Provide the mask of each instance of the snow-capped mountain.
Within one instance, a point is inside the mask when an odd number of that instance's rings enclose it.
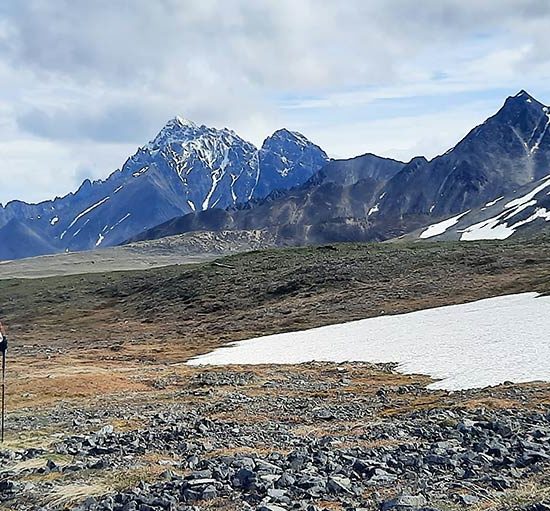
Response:
[[[313,175],[310,169],[319,169],[327,163],[326,155],[322,153],[301,134],[284,129],[280,129],[265,140],[258,154],[259,166],[262,170],[262,178],[254,189],[253,197],[261,199],[265,197],[275,190],[283,190],[291,188],[284,183],[292,182],[295,186],[303,183]],[[307,175],[307,179],[302,179]]]
[[[353,159],[328,162],[326,154],[300,134],[283,129],[268,137],[259,150],[230,130],[209,128],[178,118],[172,119],[149,144],[142,147],[105,181],[85,181],[76,193],[35,205],[15,201],[0,209],[0,260],[68,250],[72,251],[117,244],[130,239],[146,239],[196,230],[267,229],[285,244],[384,240],[414,233],[445,231],[428,238],[476,239],[505,237],[503,233],[527,232],[547,229],[550,206],[546,188],[550,167],[550,109],[525,92],[508,98],[497,113],[475,128],[453,148],[432,160],[420,156],[404,163],[368,154]]]
[[[475,128],[452,149],[430,161],[423,157],[416,157],[406,164],[370,155],[344,161],[332,161],[303,186],[288,193],[276,194],[244,210],[203,212],[173,220],[141,235],[141,239],[204,229],[267,228],[276,233],[284,243],[321,243],[335,241],[375,241],[399,237],[411,232],[419,232],[431,225],[461,219],[458,228],[471,226],[470,234],[464,234],[463,238],[484,236],[492,239],[497,238],[496,233],[505,224],[507,233],[517,230],[538,230],[546,228],[545,220],[550,217],[547,192],[542,190],[516,208],[515,201],[541,186],[546,190],[546,178],[550,173],[550,109],[525,92],[521,91],[508,99],[497,113]],[[500,197],[507,197],[511,207],[498,210],[506,201],[491,209],[491,202]],[[485,208],[480,214],[465,214]],[[487,223],[473,228],[480,222]]]
[[[260,150],[228,129],[217,129],[198,125],[190,121],[177,117],[168,122],[153,140],[141,148],[105,180],[85,181],[76,192],[61,198],[36,204],[14,201],[0,208],[0,259],[9,259],[63,251],[74,251],[117,244],[167,220],[187,213],[213,208],[223,208],[264,197],[276,189],[287,189],[304,183],[328,161],[327,154],[299,133],[280,130],[267,139]]]

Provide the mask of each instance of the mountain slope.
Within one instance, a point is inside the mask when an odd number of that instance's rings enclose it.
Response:
[[[0,229],[0,260],[18,259],[25,256],[26,252],[30,252],[37,255],[42,255],[50,253],[55,250],[55,247],[39,233],[35,231],[29,226],[15,219],[13,219]],[[18,242],[23,239],[25,240],[25,247]]]
[[[147,229],[184,214],[216,207],[224,208],[248,201],[253,198],[261,199],[275,190],[290,188],[304,183],[328,161],[327,154],[300,134],[281,129],[266,140],[260,150],[228,129],[220,130],[199,125],[177,117],[168,122],[155,138],[126,161],[122,168],[114,172],[104,181],[85,181],[76,192],[61,198],[36,204],[14,201],[0,208],[0,227],[3,233],[3,258],[32,256],[46,253],[83,250],[103,246],[115,245]]]
[[[370,154],[347,162],[332,161],[303,186],[271,197],[259,203],[251,203],[247,211],[208,212],[177,219],[141,235],[154,237],[197,229],[235,228],[246,229],[268,227],[277,232],[285,243],[318,243],[334,241],[361,241],[390,239],[482,206],[497,197],[512,195],[521,188],[534,185],[550,172],[550,110],[523,91],[508,99],[496,114],[474,129],[452,149],[430,161],[422,157],[415,158],[407,164],[395,164]],[[543,219],[527,222],[531,231],[544,227]]]
[[[331,226],[325,234],[320,233],[325,229],[320,225],[327,222],[332,226],[336,226],[335,219],[363,218],[369,217],[370,205],[375,202],[384,183],[402,169],[406,163],[367,154],[348,160],[334,160],[324,167],[305,184],[285,192],[271,194],[265,200],[252,202],[240,208],[226,210],[214,209],[200,212],[173,219],[139,235],[136,240],[150,239],[197,230],[260,229],[269,227],[281,237],[281,242],[296,244],[321,241],[339,235]],[[349,222],[348,228],[344,228],[341,234],[349,229]]]
[[[507,239],[511,237],[515,238],[548,231],[550,227],[550,174],[545,177],[521,188],[513,193],[495,198],[479,208],[469,210],[426,227],[406,237],[414,239],[475,241],[486,239]]]
[[[440,216],[464,211],[469,208],[486,203],[496,196],[509,193],[521,186],[537,180],[548,174],[550,167],[550,115],[547,107],[528,95],[524,90],[516,95],[507,99],[503,106],[496,114],[474,129],[452,149],[422,165],[410,165],[404,168],[401,173],[388,182],[384,199],[380,205],[380,210],[397,218],[405,215],[427,215]]]

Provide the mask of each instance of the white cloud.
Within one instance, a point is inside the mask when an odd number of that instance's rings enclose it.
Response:
[[[325,1],[305,0],[205,0],[199,1],[169,0],[98,0],[91,2],[68,0],[6,0],[0,4],[0,152],[4,161],[0,174],[0,201],[12,198],[46,198],[53,188],[28,179],[38,167],[58,189],[71,190],[75,169],[89,168],[104,175],[124,161],[133,148],[148,141],[168,118],[178,114],[209,125],[228,126],[256,144],[282,124],[302,131],[332,154],[347,156],[379,148],[401,155],[419,148],[432,153],[457,140],[474,115],[477,93],[493,111],[502,101],[501,92],[524,88],[543,94],[550,92],[548,81],[550,3],[545,0],[427,0],[422,2],[370,0]],[[454,114],[455,102],[437,114],[409,110],[402,115],[390,114],[383,122],[385,104],[394,109],[396,102],[417,97],[441,97],[463,94],[465,114]],[[487,99],[486,92],[494,91],[494,97]]]

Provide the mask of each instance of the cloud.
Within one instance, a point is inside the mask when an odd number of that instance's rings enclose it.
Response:
[[[353,84],[376,84],[383,80],[397,76],[402,64],[437,45],[445,52],[446,47],[459,45],[471,35],[490,30],[510,30],[512,36],[530,36],[533,43],[545,34],[545,25],[550,15],[549,2],[529,0],[486,0],[482,3],[465,0],[412,2],[408,0],[379,1],[349,0],[344,3],[334,0],[320,3],[314,0],[265,0],[257,3],[244,0],[193,1],[171,0],[123,2],[117,1],[30,0],[22,2],[8,0],[3,13],[6,19],[4,55],[19,66],[27,67],[47,77],[58,74],[81,83],[98,82],[115,86],[157,87],[172,91],[199,84],[247,88],[262,86],[302,90],[308,88],[349,86]],[[533,44],[533,52],[545,55],[548,49]]]
[[[38,108],[34,108],[18,116],[17,121],[20,128],[31,134],[45,138],[65,141],[86,139],[101,142],[112,143],[131,142],[144,137],[146,133],[144,126],[148,125],[150,120],[144,117],[144,110],[118,106],[112,109],[95,112],[76,112],[70,109],[62,109],[49,112]]]
[[[496,94],[523,88],[542,94],[549,92],[548,80],[550,3],[546,0],[423,0],[353,0],[341,1],[293,0],[132,0],[55,0],[5,0],[0,3],[0,140],[19,140],[36,159],[11,156],[0,172],[0,188],[6,179],[14,179],[12,172],[31,173],[31,165],[40,165],[44,172],[58,173],[56,165],[73,166],[62,174],[70,177],[75,168],[95,159],[112,162],[114,147],[141,145],[151,138],[171,116],[179,114],[205,124],[230,127],[256,144],[280,125],[300,129],[331,152],[348,156],[370,149],[371,143],[353,132],[358,123],[364,127],[383,118],[408,119],[413,125],[409,147],[424,146],[433,125],[418,126],[427,104],[417,98],[432,99],[444,113],[446,99],[454,105],[457,98],[473,103],[488,92]],[[90,151],[72,163],[65,148],[75,145]],[[68,156],[61,164],[46,147]],[[389,138],[404,126],[395,120],[395,130],[384,131]],[[397,148],[401,145],[389,140],[379,146]],[[495,96],[487,104],[497,106],[504,98]],[[327,136],[336,123],[340,132]],[[399,115],[399,101],[407,115]],[[118,166],[128,154],[120,153]],[[73,186],[67,176],[66,187]]]

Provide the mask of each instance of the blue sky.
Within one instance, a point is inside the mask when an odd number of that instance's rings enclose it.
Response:
[[[84,177],[104,178],[158,132],[167,120],[177,114],[207,125],[230,128],[257,145],[273,131],[283,126],[301,132],[334,157],[349,157],[368,152],[405,160],[420,154],[432,157],[443,152],[500,107],[506,97],[524,88],[543,103],[550,103],[550,2],[538,0],[339,0],[195,0],[109,0],[3,0],[0,11],[0,203],[15,199],[38,201],[73,191]]]

